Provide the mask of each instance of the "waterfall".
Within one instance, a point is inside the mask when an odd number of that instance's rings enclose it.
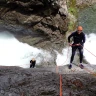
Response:
[[[30,64],[30,60],[33,58],[35,58],[37,62],[37,64],[40,64],[42,62],[46,62],[51,61],[49,60],[53,58],[52,57],[50,53],[51,52],[49,52],[45,50],[39,49],[31,46],[25,43],[19,42],[12,34],[7,31],[0,31],[0,65],[3,66],[19,66],[25,68],[29,68]]]
[[[96,55],[96,45],[95,44],[96,44],[96,34],[92,33],[88,35],[86,35],[86,42],[84,47],[86,48],[84,49],[84,56],[85,56],[85,58],[89,63],[93,65],[96,65],[96,57],[94,55]],[[94,54],[93,56],[92,54]],[[90,51],[90,52],[87,52]],[[88,49],[86,50],[86,49]],[[89,50],[87,51],[87,50]],[[90,53],[90,52],[92,52]],[[91,53],[93,53],[91,54]]]
[[[85,48],[95,55],[96,55],[96,44],[95,46],[96,42],[96,4],[93,5],[89,7],[87,7],[82,10],[81,9],[78,15],[79,17],[78,22],[79,20],[79,25],[83,26],[84,30],[84,32],[86,35],[86,42],[84,46]],[[86,60],[91,64],[96,65],[96,57],[94,56],[84,49],[84,55]]]
[[[57,66],[62,66],[68,64],[69,64],[71,51],[71,47],[67,47],[63,49],[61,54],[57,52],[56,51],[57,55],[56,62]]]

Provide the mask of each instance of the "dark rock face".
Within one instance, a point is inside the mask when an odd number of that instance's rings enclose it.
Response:
[[[44,72],[46,70],[40,69],[42,70],[34,69],[24,69],[13,67],[12,67],[11,71],[10,68],[1,68],[2,71],[0,71],[0,96],[48,96],[46,95],[51,96],[59,96],[59,89],[58,91],[59,85],[59,79],[58,75],[48,71]],[[13,71],[14,70],[16,71]]]
[[[45,47],[43,46],[49,45],[50,47],[51,43],[52,42],[48,42],[51,41],[57,43],[58,43],[59,40],[59,46],[63,44],[64,42],[64,35],[68,29],[68,22],[67,13],[66,11],[60,4],[61,1],[64,2],[66,1],[58,0],[5,0],[5,2],[1,0],[0,1],[2,4],[1,3],[0,14],[1,21],[2,20],[7,23],[12,25],[16,24],[26,26],[26,27],[34,32],[34,34],[37,33],[38,35],[38,38],[35,39],[38,41],[44,41],[43,39],[39,39],[43,37],[44,38],[47,40],[45,45],[40,44],[42,45],[35,44],[38,46]],[[22,31],[18,33],[21,33],[23,36],[22,38],[17,38],[22,41],[30,44],[30,40],[25,39],[30,37],[31,41],[33,37],[34,39],[34,36],[31,37],[30,34],[28,34],[24,36],[24,32],[22,33]],[[63,5],[63,7],[65,6],[67,5]],[[39,36],[40,34],[43,36]],[[27,37],[28,35],[30,36],[28,37]],[[62,41],[63,39],[63,43]],[[18,30],[18,27],[17,28]]]
[[[0,96],[59,96],[59,81],[59,75],[55,73],[55,69],[54,67],[54,72],[49,68],[42,68],[28,69],[24,69],[17,67],[0,67]],[[62,74],[62,78],[63,84],[62,89],[63,87],[63,96],[96,96],[96,78],[93,76],[89,74],[82,73],[72,74],[72,72],[69,74]]]

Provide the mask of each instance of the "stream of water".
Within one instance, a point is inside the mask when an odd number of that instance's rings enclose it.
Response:
[[[40,64],[42,62],[46,62],[50,59],[52,58],[50,52],[48,52],[44,50],[33,47],[25,43],[19,42],[12,34],[7,31],[2,31],[1,29],[0,34],[0,65],[5,66],[19,66],[25,68],[29,68],[30,64],[30,60],[33,58],[35,58],[37,60],[37,64]]]

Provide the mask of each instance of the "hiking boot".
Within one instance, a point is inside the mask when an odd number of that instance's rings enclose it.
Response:
[[[82,69],[84,69],[84,66],[81,64],[78,66]]]
[[[72,67],[71,63],[68,67],[70,70]]]

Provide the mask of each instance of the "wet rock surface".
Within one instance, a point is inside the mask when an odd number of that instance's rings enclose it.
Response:
[[[85,5],[89,6],[96,3],[96,0],[76,0],[77,5],[81,5],[79,6]]]
[[[48,71],[46,71],[43,69],[37,70],[39,69],[26,69],[11,67],[11,71],[9,66],[8,68],[7,68],[1,68],[0,73],[1,74],[0,77],[0,87],[1,93],[0,91],[0,96],[44,96],[48,95],[51,96],[55,96],[55,94],[58,94],[59,96],[59,89],[58,91],[59,86],[59,82],[56,82],[60,80],[59,79],[58,75]]]
[[[68,20],[67,16],[68,14],[67,10],[66,1],[60,0],[25,0],[6,0],[4,1],[0,0],[1,4],[0,2],[1,9],[0,7],[0,16],[1,22],[5,22],[7,25],[8,30],[10,26],[11,30],[15,28],[16,29],[12,31],[15,33],[16,37],[21,41],[37,47],[41,47],[47,49],[45,48],[49,49],[49,47],[47,46],[54,47],[57,51],[58,49],[59,51],[58,46],[62,46],[63,49],[64,45],[65,36],[64,38],[64,36],[66,32],[68,29]],[[17,30],[20,29],[20,31],[19,32],[15,31],[17,28]],[[25,29],[22,30],[22,29],[22,25]],[[16,24],[18,25],[16,28]],[[31,31],[26,31],[29,30]],[[20,24],[21,26],[19,26]]]
[[[1,66],[0,69],[0,96],[59,96],[59,80],[59,76],[56,72],[56,67],[40,68],[29,69],[25,69],[17,67],[7,67]],[[75,68],[79,69],[77,68],[79,67],[73,66],[75,67],[71,70],[70,70],[65,66],[59,68],[59,72],[61,69],[62,73],[61,72],[62,76],[63,87],[62,85],[63,91],[63,96],[96,96],[96,86],[95,88],[96,82],[96,77],[90,74],[85,71],[80,69],[76,71],[78,73],[74,73],[72,70]],[[68,71],[63,71],[66,69]]]

